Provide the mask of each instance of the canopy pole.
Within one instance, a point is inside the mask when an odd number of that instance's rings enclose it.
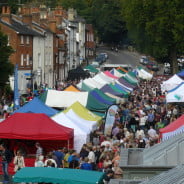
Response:
[[[68,144],[67,145],[69,151],[69,145],[70,141],[68,139],[67,142]]]

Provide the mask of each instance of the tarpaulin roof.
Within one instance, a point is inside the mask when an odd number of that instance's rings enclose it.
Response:
[[[69,184],[103,184],[104,172],[92,171],[77,169],[60,168],[48,167],[25,167],[20,170],[14,175],[13,180],[16,183],[20,183],[24,182],[25,183],[42,183],[42,182],[46,183],[50,183]]]
[[[66,127],[74,129],[74,149],[79,153],[84,143],[85,144],[90,140],[87,140],[88,135],[89,133],[89,129],[85,128],[85,126],[81,126],[77,123],[75,122],[77,121],[73,121],[69,118],[62,112],[60,113],[59,113],[52,117],[53,120],[59,124],[63,126],[67,126]]]
[[[170,78],[167,80],[162,82],[161,86],[161,90],[164,91],[168,91],[173,89],[183,82],[184,80],[179,77],[179,76],[175,74],[176,75],[174,75]]]
[[[99,70],[95,68],[95,67],[91,65],[87,65],[87,66],[83,68],[86,69],[90,71],[92,73],[98,73],[99,71]]]
[[[117,84],[109,84],[109,85],[113,90],[123,94],[123,97],[128,97],[128,95],[129,93],[121,88],[122,87]]]
[[[114,98],[112,98],[107,95],[100,90],[96,88],[94,89],[101,97],[102,95],[103,99],[105,99],[109,101],[113,104],[117,103],[116,102],[116,99]]]
[[[39,140],[68,140],[72,138],[74,134],[74,130],[57,124],[57,123],[44,114],[28,113],[16,113],[11,116],[2,122],[0,124],[0,138],[15,139]]]
[[[167,92],[166,97],[166,101],[167,103],[176,102],[184,102],[184,94],[183,96],[184,92],[184,82],[182,82],[182,83],[173,89]]]
[[[42,101],[35,97],[35,98],[27,103],[23,106],[17,110],[12,113],[17,113],[15,112],[23,113],[43,113],[50,117],[51,116],[56,115],[54,114],[58,113],[58,111],[44,104]]]
[[[123,74],[114,68],[110,71],[110,73],[119,78],[120,77],[121,77],[125,74]]]
[[[129,88],[130,88],[134,89],[135,87],[136,86],[132,84],[128,82],[128,81],[123,78],[119,78],[118,81]]]
[[[159,129],[159,130],[161,134],[162,139],[165,140],[166,140],[180,133],[184,132],[184,115],[181,116],[177,119],[165,127],[161,129]]]
[[[123,97],[123,93],[115,91],[115,90],[111,88],[111,86],[107,84],[108,85],[104,85],[100,90],[105,93],[109,93],[119,97]]]
[[[184,76],[184,70],[183,70],[178,73],[177,74],[178,76],[183,78]]]
[[[126,75],[122,77],[124,79],[129,83],[135,86],[137,85],[137,80],[132,79],[130,76]]]
[[[59,108],[68,107],[74,103],[74,102],[79,101],[82,105],[86,106],[88,99],[88,92],[80,92],[62,91],[52,90],[48,90],[44,96],[39,98],[44,101],[46,105],[50,106],[51,107],[57,107]]]
[[[101,119],[102,118],[94,114],[86,108],[81,104],[78,102],[76,102],[73,104],[65,110],[62,112],[66,113],[71,109],[79,116],[84,119],[86,120],[93,121],[100,121]]]
[[[75,87],[72,85],[71,85],[67,87],[62,91],[67,91],[80,92],[80,90],[79,90]]]
[[[108,76],[109,77],[113,78],[114,79],[118,79],[120,77],[117,77],[109,72],[110,71],[104,71],[104,74]]]
[[[86,107],[90,110],[95,111],[99,111],[103,112],[106,111],[109,105],[108,104],[104,104],[104,103],[98,101],[98,99],[97,99],[92,95],[89,93],[88,98],[87,106]]]
[[[126,73],[129,71],[126,70],[122,67],[118,67],[117,70],[120,70]]]
[[[114,104],[112,102],[107,100],[108,99],[105,99],[101,96],[99,95],[97,91],[93,90],[89,92],[92,96],[96,98],[99,102],[110,105]]]
[[[92,90],[93,88],[89,86],[83,82],[82,81],[82,85],[80,89],[82,90],[80,91],[88,91],[88,92]]]

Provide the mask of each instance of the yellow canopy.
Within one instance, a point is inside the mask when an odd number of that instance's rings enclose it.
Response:
[[[101,121],[102,118],[101,117],[96,115],[90,111],[77,101],[78,102],[76,102],[69,107],[65,110],[63,111],[65,114],[71,109],[80,117],[83,119],[90,121],[97,121],[97,122]]]

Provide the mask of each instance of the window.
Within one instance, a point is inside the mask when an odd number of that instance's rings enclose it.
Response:
[[[25,36],[21,35],[21,44],[24,44],[24,37]]]
[[[26,58],[27,62],[26,65],[28,66],[30,63],[29,59],[30,61],[29,54],[27,54]]]
[[[41,67],[41,55],[42,54],[38,53],[38,67]]]
[[[7,36],[8,41],[7,46],[11,45],[10,44],[10,35]]]
[[[29,44],[30,40],[29,41],[29,36],[27,36],[26,39],[26,44]]]
[[[25,65],[24,64],[24,54],[21,54],[21,66]]]

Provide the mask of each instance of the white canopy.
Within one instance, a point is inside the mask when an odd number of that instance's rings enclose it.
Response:
[[[51,107],[65,108],[70,106],[77,101],[81,103],[84,106],[86,106],[88,98],[88,92],[77,92],[65,91],[49,90],[48,89],[45,104]]]
[[[161,88],[162,92],[168,91],[172,89],[173,89],[183,82],[183,81],[179,76],[175,74],[175,75],[172,76],[172,77],[165,81],[161,84]]]
[[[89,121],[84,119],[79,116],[71,109],[65,113],[66,116],[77,124],[78,126],[83,127],[84,127],[87,133],[91,133],[89,132],[96,130],[98,126],[98,122],[96,121]]]
[[[119,77],[121,77],[125,75],[125,74],[120,73],[119,71],[114,68],[110,71],[114,76],[121,78]]]
[[[80,151],[83,145],[84,144],[89,141],[89,135],[86,130],[85,127],[80,127],[80,125],[79,125],[66,116],[64,113],[59,113],[52,117],[52,118],[55,122],[59,124],[67,127],[70,128],[74,129],[74,148],[77,152],[81,152]]]
[[[166,101],[167,103],[174,102],[184,102],[184,82],[182,83],[173,89],[167,92],[169,93],[166,95]]]
[[[146,80],[151,80],[153,76],[153,75],[141,68],[142,69],[138,69],[137,71],[138,73],[138,77],[139,77]]]

